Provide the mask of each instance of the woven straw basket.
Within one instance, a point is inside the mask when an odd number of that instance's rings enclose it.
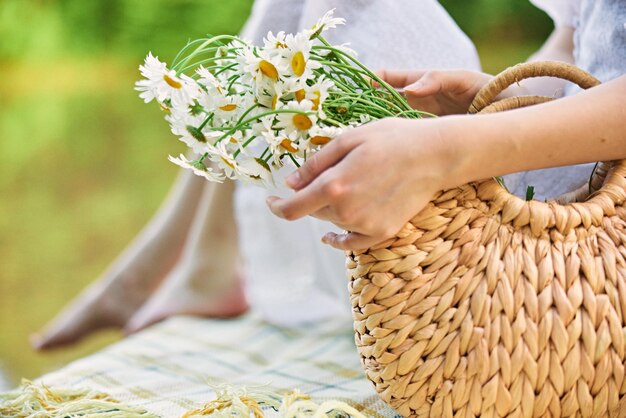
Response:
[[[493,179],[484,180],[441,192],[392,239],[366,251],[347,254],[356,342],[367,377],[373,382],[381,397],[406,417],[626,417],[626,160],[599,165],[590,186],[563,197],[570,202],[526,201],[510,194]],[[469,113],[501,111],[549,101],[547,97],[523,97],[491,103],[502,90],[525,77],[558,76],[588,88],[599,84],[595,78],[570,65],[545,62],[514,66],[498,76],[477,95]]]

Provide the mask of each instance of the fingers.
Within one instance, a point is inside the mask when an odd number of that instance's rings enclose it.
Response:
[[[380,237],[373,237],[357,233],[351,232],[344,234],[337,234],[330,232],[322,237],[322,242],[340,250],[350,251],[363,250],[371,247],[383,241]]]
[[[397,70],[384,69],[376,71],[376,73],[381,79],[389,84],[393,87],[400,88],[407,86],[414,83],[422,77],[427,71],[425,70]]]
[[[326,186],[323,181],[317,180],[303,189],[299,190],[292,196],[288,198],[280,198],[275,196],[271,196],[267,198],[266,202],[273,214],[287,220],[296,220],[309,214],[314,213],[329,205],[329,199],[336,195],[336,191],[332,190],[333,186]]]
[[[289,187],[295,190],[299,190],[308,185],[321,174],[326,170],[333,166],[343,158],[353,148],[355,144],[352,140],[353,135],[353,131],[348,131],[333,140],[321,150],[308,159],[299,169],[286,178],[286,182]]]
[[[406,86],[404,90],[406,95],[420,97],[424,97],[433,95],[443,91],[450,91],[453,83],[458,82],[458,78],[452,77],[448,72],[430,71],[424,74],[420,79],[411,84]]]

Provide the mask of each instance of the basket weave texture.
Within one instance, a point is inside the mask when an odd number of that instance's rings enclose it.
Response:
[[[365,372],[382,398],[405,417],[626,417],[626,161],[600,164],[591,186],[569,194],[558,202],[525,201],[507,192],[493,178],[442,191],[393,238],[363,252],[349,252],[347,262],[357,345]],[[515,66],[498,76],[478,94],[469,112],[499,111],[545,102],[551,98],[538,97],[509,99],[493,103],[496,96],[506,87],[526,77],[560,76],[589,89],[600,82],[571,65],[545,62]]]

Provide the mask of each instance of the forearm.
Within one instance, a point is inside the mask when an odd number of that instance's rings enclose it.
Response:
[[[455,174],[449,187],[465,182],[517,172],[549,167],[570,165],[588,162],[612,160],[626,158],[626,75],[618,79],[577,95],[546,104],[503,113],[473,116],[459,116],[446,118],[444,130],[454,143],[448,144],[455,151],[451,159],[457,162]]]

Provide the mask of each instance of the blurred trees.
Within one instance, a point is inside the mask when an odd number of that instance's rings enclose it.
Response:
[[[170,59],[189,38],[195,38],[206,34],[209,30],[213,33],[232,33],[238,31],[249,13],[252,0],[38,0],[0,0],[0,60],[33,56],[101,55],[106,54],[144,56],[148,45],[157,54]]]
[[[494,36],[513,41],[521,42],[526,41],[536,43],[546,39],[553,27],[551,19],[542,11],[538,9],[528,0],[440,0],[441,4],[446,8],[461,27],[471,38],[479,42],[489,40],[493,43]]]

